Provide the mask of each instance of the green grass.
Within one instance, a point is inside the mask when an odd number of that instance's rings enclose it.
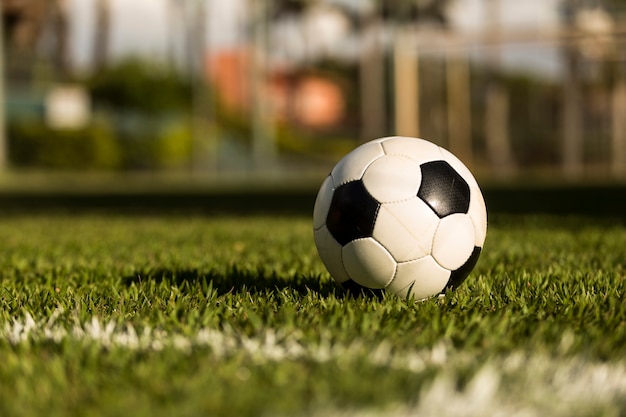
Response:
[[[168,216],[36,214],[0,218],[0,416],[44,416],[346,415],[520,415],[626,416],[626,227],[623,222],[579,217],[493,216],[483,253],[476,268],[461,288],[445,297],[411,305],[394,297],[347,297],[326,273],[314,249],[310,218]]]

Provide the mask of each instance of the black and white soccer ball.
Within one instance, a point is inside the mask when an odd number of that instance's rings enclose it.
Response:
[[[377,139],[359,146],[340,160],[322,184],[316,199],[313,218],[315,243],[322,261],[334,279],[348,289],[362,288],[383,289],[404,298],[423,300],[458,287],[467,277],[477,262],[485,240],[487,227],[487,213],[483,196],[474,177],[467,167],[450,152],[428,141],[421,139],[395,136]]]

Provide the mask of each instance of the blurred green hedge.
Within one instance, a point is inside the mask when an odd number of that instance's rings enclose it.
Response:
[[[111,128],[105,124],[95,123],[81,129],[53,129],[47,126],[43,121],[35,120],[21,120],[8,124],[10,161],[14,167],[25,168],[80,169],[114,169],[119,168],[122,160],[122,150]]]
[[[186,167],[191,161],[193,136],[190,117],[160,116],[135,115],[126,115],[123,121],[119,120],[115,123],[117,127],[117,137],[121,147],[122,159],[121,169],[133,170],[138,169],[173,169]]]
[[[81,80],[73,80],[77,84],[83,84],[88,91],[92,106],[92,119],[88,125],[78,129],[55,129],[47,125],[44,120],[45,108],[41,114],[31,112],[12,115],[8,121],[9,153],[10,162],[14,168],[73,170],[118,170],[173,169],[185,167],[190,163],[192,147],[192,131],[190,113],[192,95],[189,80],[173,69],[166,66],[131,58],[110,66]]]
[[[81,129],[54,129],[47,126],[43,121],[35,119],[24,119],[8,123],[10,164],[16,168],[52,169],[63,170],[129,170],[152,169],[172,169],[186,167],[191,157],[192,139],[190,124],[186,119],[181,118],[167,123],[156,123],[136,129],[126,129],[120,124],[105,120],[98,120]]]

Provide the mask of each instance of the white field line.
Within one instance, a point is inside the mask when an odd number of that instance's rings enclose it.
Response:
[[[0,324],[0,341],[4,340],[12,345],[27,344],[52,341],[58,344],[67,339],[87,343],[96,343],[105,348],[124,348],[134,350],[147,350],[158,351],[166,349],[174,349],[182,351],[190,351],[195,348],[209,348],[215,357],[226,357],[243,354],[258,362],[307,359],[319,362],[347,359],[366,355],[372,364],[404,369],[415,372],[420,372],[428,366],[442,365],[446,360],[446,348],[441,344],[432,349],[415,352],[394,353],[390,344],[384,342],[373,348],[357,341],[346,345],[332,344],[330,337],[322,337],[318,343],[311,345],[297,332],[287,333],[270,329],[254,337],[245,336],[231,329],[219,330],[207,328],[200,329],[192,336],[145,327],[139,331],[131,324],[120,325],[112,321],[103,321],[95,317],[83,324],[77,319],[70,325],[57,322],[62,311],[55,311],[47,320],[36,321],[30,313],[25,313],[24,317]]]
[[[416,395],[415,406],[401,405],[385,410],[321,411],[319,416],[371,417],[392,415],[401,417],[418,415],[439,416],[560,416],[597,415],[600,409],[603,415],[618,415],[626,405],[626,358],[611,362],[589,361],[579,357],[560,358],[529,352],[517,352],[493,357],[483,364],[462,390],[457,385],[460,370],[465,369],[475,361],[471,355],[439,344],[430,349],[398,350],[385,341],[373,347],[358,341],[346,345],[333,343],[329,337],[322,336],[318,342],[312,344],[297,333],[283,333],[269,329],[262,335],[248,337],[231,330],[201,329],[191,336],[148,328],[138,331],[130,324],[120,325],[111,321],[105,322],[95,317],[83,324],[76,320],[71,324],[57,322],[62,312],[58,310],[47,320],[37,321],[28,313],[22,318],[0,324],[0,342],[12,345],[36,344],[42,342],[60,343],[69,339],[80,343],[97,344],[107,349],[117,348],[146,351],[173,349],[186,353],[195,348],[208,348],[212,356],[221,359],[243,354],[256,364],[262,364],[294,360],[309,360],[321,363],[332,361],[348,364],[356,360],[387,368],[419,373],[427,369],[437,369],[435,380]]]

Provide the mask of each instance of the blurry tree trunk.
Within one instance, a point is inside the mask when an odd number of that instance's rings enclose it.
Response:
[[[463,57],[455,57],[447,55],[447,104],[448,126],[448,140],[449,150],[470,167],[473,165],[473,157],[471,128],[470,74],[469,76],[468,60]]]
[[[563,154],[563,166],[564,174],[569,177],[577,177],[581,175],[583,171],[583,139],[582,132],[583,128],[579,71],[579,56],[575,46],[567,45],[564,50],[565,68],[565,75],[563,85],[563,111],[562,122],[563,136],[562,140]]]
[[[5,46],[4,18],[4,14],[0,13],[0,174],[6,170],[7,166],[7,146],[6,125],[5,112],[6,100],[5,77],[5,59],[6,55]]]
[[[271,117],[272,107],[267,95],[267,34],[268,12],[266,2],[262,1],[250,0],[249,5],[251,14],[252,36],[252,46],[250,67],[251,103],[252,147],[252,155],[255,169],[262,171],[275,170],[277,161],[277,153]]]
[[[196,28],[196,0],[191,0],[189,1],[184,1],[182,6],[183,8],[184,48],[185,53],[184,57],[185,67],[190,78],[190,82],[194,82],[196,76],[197,66],[197,58],[198,49],[196,35],[197,37]]]
[[[179,63],[180,56],[179,55],[179,50],[181,42],[181,36],[182,28],[185,27],[184,9],[183,4],[178,0],[167,0],[166,5],[166,15],[168,27],[168,37],[167,56],[169,65],[173,68],[176,68],[176,64]]]
[[[66,80],[70,74],[69,36],[69,25],[67,5],[67,0],[56,0],[53,5],[53,13],[52,13],[55,44],[53,60],[55,69],[59,78],[62,80]]]
[[[110,29],[111,25],[110,16],[110,0],[96,0],[95,19],[95,29],[93,49],[93,66],[96,71],[106,67],[108,60],[109,49]]]
[[[622,177],[626,174],[626,79],[620,74],[612,92],[612,156],[611,165],[612,171],[615,176]]]
[[[510,144],[508,124],[509,108],[509,100],[507,92],[504,88],[499,80],[492,80],[487,87],[486,96],[485,131],[487,142],[487,148],[494,171],[498,174],[507,175],[511,174],[516,168],[512,155]]]
[[[417,137],[419,134],[419,78],[418,55],[411,28],[401,24],[394,35],[393,56],[394,80],[394,97],[395,133],[402,136]]]
[[[214,142],[215,136],[212,131],[213,107],[211,98],[206,81],[205,60],[208,55],[207,28],[207,9],[206,0],[194,0],[191,4],[188,26],[190,28],[189,45],[192,87],[192,105],[193,125],[191,158],[190,165],[192,172],[198,171],[200,167],[206,166],[211,169],[217,169],[217,146]]]
[[[363,46],[359,64],[361,99],[361,122],[362,128],[361,139],[365,141],[374,139],[385,135],[387,122],[386,78],[385,63],[385,53],[381,38],[383,27],[378,17],[369,17],[364,28],[364,33],[361,39]]]
[[[562,88],[563,92],[562,123],[562,167],[564,175],[568,177],[579,177],[583,172],[583,138],[582,131],[584,127],[582,121],[581,85],[579,72],[580,60],[579,46],[576,40],[572,40],[563,44],[562,54],[564,73]],[[566,0],[564,4],[565,27],[569,30],[576,30],[576,15],[582,4],[580,0]]]
[[[38,46],[46,24],[47,13],[51,8],[51,1],[21,1],[15,0],[9,1],[5,0],[0,2],[4,19],[4,23],[5,52],[10,58],[4,62],[6,77],[11,80],[12,86],[17,83],[27,85],[32,82],[35,75],[37,56]]]
[[[508,94],[497,71],[499,71],[501,33],[500,32],[500,0],[486,0],[487,23],[489,21],[488,36],[489,52],[487,73],[488,81],[486,93],[485,124],[485,135],[488,155],[495,173],[499,175],[509,175],[515,171],[516,167],[511,148],[508,119],[509,115],[509,99]]]

